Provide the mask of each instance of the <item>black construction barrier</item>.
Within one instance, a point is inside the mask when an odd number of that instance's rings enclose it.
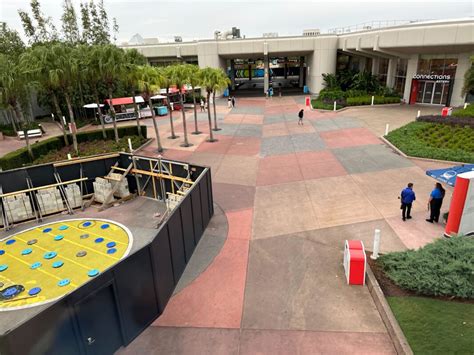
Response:
[[[20,325],[0,335],[0,354],[113,354],[119,347],[127,345],[157,318],[162,314],[183,271],[213,214],[211,171],[207,168],[189,165],[193,172],[193,185],[165,222],[156,230],[156,234],[150,243],[132,253],[107,270],[59,300],[51,302],[44,310]],[[0,183],[4,188],[5,193],[25,188],[23,182],[26,177],[30,178],[35,187],[50,182],[53,171],[51,163],[32,168],[12,170],[0,174]],[[107,174],[111,166],[117,163],[119,167],[126,168],[129,163],[129,155],[122,153],[120,157],[82,163],[82,170],[90,185],[95,177]],[[80,170],[75,164],[56,168],[63,181],[79,178]],[[186,173],[182,165],[173,165],[173,174],[184,177]],[[142,166],[148,163],[143,156]],[[128,182],[133,183],[135,178],[131,177]]]

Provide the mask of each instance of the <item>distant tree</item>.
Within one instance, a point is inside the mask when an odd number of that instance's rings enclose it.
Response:
[[[196,98],[195,94],[196,88],[201,82],[201,70],[197,65],[187,64],[185,65],[186,77],[186,83],[191,86],[193,103],[194,109],[194,115],[195,131],[191,133],[197,135],[201,133],[198,129],[197,112],[197,107]]]
[[[113,41],[115,45],[116,43],[119,30],[119,26],[115,17],[113,19],[113,26],[112,30],[113,36]]]
[[[92,41],[93,35],[92,37],[91,23],[89,11],[89,6],[87,2],[83,3],[81,1],[80,6],[81,19],[82,29],[82,42],[90,44],[94,41]]]
[[[10,57],[18,57],[25,51],[25,46],[22,40],[17,31],[13,30],[8,27],[6,23],[3,23],[0,27],[0,53],[4,54]]]
[[[176,87],[178,91],[179,97],[179,103],[181,107],[182,120],[183,126],[183,131],[184,141],[181,147],[189,147],[190,145],[188,141],[187,129],[185,112],[183,98],[182,88],[187,82],[188,76],[187,69],[185,65],[174,65],[176,66],[171,66],[171,70],[169,72],[171,76],[171,81]]]
[[[213,104],[214,122],[214,126],[213,130],[216,131],[220,130],[217,125],[216,104],[216,93],[221,90],[226,89],[230,83],[230,81],[228,77],[225,72],[221,69],[220,68],[218,69],[214,69],[214,73],[211,77],[213,82],[213,89],[212,93],[213,97]]]
[[[474,56],[471,56],[470,59],[471,62],[471,66],[465,74],[464,79],[463,91],[463,95],[468,94],[466,93],[474,92]]]
[[[28,38],[30,44],[42,43],[54,41],[58,39],[58,35],[55,26],[53,25],[51,17],[47,17],[43,14],[41,10],[41,6],[38,0],[31,0],[30,5],[32,14],[32,18],[26,11],[18,10],[20,17],[25,33]]]
[[[102,0],[97,6],[93,0],[89,1],[89,10],[91,25],[90,25],[92,41],[93,44],[110,44],[110,36],[109,32],[107,15],[104,8]]]
[[[218,140],[213,138],[213,134],[211,116],[209,103],[210,103],[211,94],[213,93],[215,80],[214,81],[215,73],[214,68],[207,67],[201,70],[201,85],[205,88],[207,96],[208,115],[209,133],[209,137],[208,142],[214,142]]]
[[[173,116],[173,111],[171,108],[171,104],[169,96],[169,91],[173,85],[174,84],[172,80],[173,70],[172,66],[168,66],[160,69],[160,76],[162,80],[161,87],[166,89],[167,102],[170,119],[171,134],[170,139],[175,139],[179,137],[175,133],[174,129]]]
[[[80,42],[81,38],[79,29],[75,10],[71,0],[64,0],[63,7],[63,14],[61,18],[62,22],[62,28],[64,40],[69,43],[74,44]]]

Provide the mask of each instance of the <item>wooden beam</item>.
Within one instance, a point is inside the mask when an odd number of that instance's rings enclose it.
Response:
[[[170,175],[162,174],[144,170],[138,169],[133,169],[129,172],[135,174],[140,174],[149,176],[153,176],[159,178],[159,177],[171,180],[174,180],[186,183],[193,184],[194,184],[194,181],[190,180],[180,177]],[[121,171],[125,171],[127,169],[116,167],[112,167],[113,169]]]
[[[53,164],[54,167],[58,167],[70,165],[87,162],[100,160],[119,157],[120,156],[119,152],[114,154],[110,154],[93,156],[84,158],[77,158],[56,163]]]
[[[83,181],[88,179],[86,178],[79,178],[81,179],[76,179],[53,184],[36,187],[31,188],[23,190],[16,191],[3,194],[0,194],[0,197],[4,197],[13,196],[21,193],[25,193],[35,191],[59,186],[78,182]]]

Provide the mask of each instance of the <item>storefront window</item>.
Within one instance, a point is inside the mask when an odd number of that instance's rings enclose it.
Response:
[[[408,62],[407,59],[403,59],[399,58],[397,61],[397,64],[395,74],[394,86],[394,90],[401,94],[403,93],[405,85],[406,79],[407,66]]]
[[[379,65],[376,72],[378,77],[379,82],[383,85],[385,85],[387,80],[387,76],[389,59],[385,58],[380,58],[379,61]]]

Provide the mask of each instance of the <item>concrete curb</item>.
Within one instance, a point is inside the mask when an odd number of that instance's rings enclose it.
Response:
[[[425,158],[410,156],[406,154],[394,145],[383,136],[378,137],[387,145],[398,154],[406,158],[416,160],[430,162],[442,163],[446,163],[456,165],[461,165],[468,164],[468,163],[453,161],[442,160],[427,158]]]
[[[381,317],[391,339],[397,353],[397,354],[410,355],[414,354],[391,309],[373,273],[369,264],[367,262],[367,286],[372,298]]]
[[[394,104],[390,104],[364,105],[350,106],[346,106],[342,108],[335,110],[337,111],[332,110],[318,109],[313,108],[312,103],[311,104],[311,110],[315,111],[324,112],[342,112],[352,108],[371,108],[378,107],[397,106],[402,106],[403,104],[399,103],[401,104],[396,103]]]

